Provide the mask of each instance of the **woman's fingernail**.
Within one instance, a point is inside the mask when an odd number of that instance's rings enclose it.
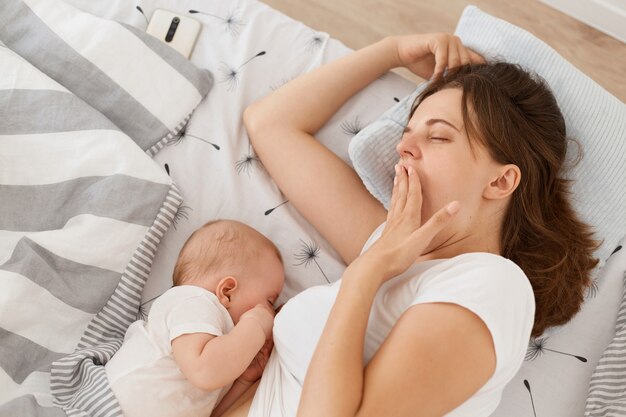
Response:
[[[411,176],[415,173],[415,171],[413,167],[409,167],[408,170],[408,175]]]
[[[394,185],[397,185],[398,179],[398,178],[396,175],[394,178]]]
[[[452,215],[458,212],[460,207],[460,205],[458,201],[455,201],[447,205],[446,210],[447,212]]]

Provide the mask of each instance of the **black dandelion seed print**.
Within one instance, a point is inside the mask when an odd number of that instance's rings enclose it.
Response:
[[[177,225],[182,219],[189,220],[189,211],[193,210],[192,208],[183,204],[184,200],[183,201],[177,210],[172,220],[172,224],[175,230],[177,229]],[[170,175],[170,170],[169,165],[165,162],[164,167],[168,175]]]
[[[238,70],[231,67],[223,61],[220,65],[220,72],[222,73],[222,77],[219,81],[223,83],[227,83],[227,91],[233,91],[238,85]]]
[[[148,304],[152,302],[162,295],[162,293],[140,304],[136,317],[137,320],[146,320],[148,316],[147,305]]]
[[[324,42],[324,36],[312,30],[311,31],[311,36],[307,42],[305,49],[306,52],[310,53],[319,50],[322,46]]]
[[[237,173],[240,174],[244,172],[249,176],[252,169],[256,166],[260,166],[262,165],[260,160],[255,154],[252,148],[251,144],[248,144],[248,153],[237,161],[235,165]]]
[[[545,352],[543,351],[549,351],[555,353],[574,357],[580,361],[586,364],[587,359],[581,356],[575,355],[546,348],[549,337],[539,338],[533,339],[529,342],[529,346],[525,357],[525,361],[530,361],[534,360],[540,356]]]
[[[184,205],[181,204],[175,214],[173,219],[172,224],[175,230],[177,230],[177,226],[179,222],[183,219],[188,220],[189,218],[189,211],[193,210],[191,207]]]
[[[255,156],[250,154],[243,157],[236,162],[236,170],[238,174],[245,172],[249,176],[254,164],[256,163],[260,163],[260,160]]]
[[[173,145],[177,145],[181,143],[185,137],[186,133],[186,129],[184,128],[179,131],[179,133],[167,141],[166,145],[169,146]]]
[[[140,304],[138,311],[137,310],[136,320],[146,320],[148,314],[147,309],[145,306],[145,304]]]
[[[261,51],[251,58],[246,61],[235,69],[223,61],[220,65],[220,72],[222,73],[222,77],[220,80],[221,83],[227,83],[227,91],[234,91],[238,85],[241,69],[251,61],[256,58],[265,55],[267,51]]]
[[[613,255],[622,249],[622,245],[618,245],[615,249],[611,254],[610,256],[609,254],[609,257]]]
[[[221,20],[224,27],[224,31],[229,34],[234,38],[238,36],[242,27],[246,24],[240,17],[239,9],[233,9],[224,17],[213,14],[206,12],[195,10],[189,10],[189,14],[199,14],[215,18]]]
[[[393,100],[397,102],[400,102],[400,99],[396,97],[394,97]]]
[[[273,212],[275,210],[285,204],[289,202],[289,200],[287,200],[283,202],[274,207],[269,209],[264,212],[264,215],[267,216]]]
[[[586,299],[594,298],[597,294],[599,288],[598,285],[598,280],[597,278],[593,278],[590,286],[587,288]]]
[[[148,20],[148,19],[143,10],[138,4],[136,7],[136,8],[143,16],[146,21],[147,25],[149,23]]]
[[[537,415],[536,413],[534,401],[530,385],[531,384],[527,381],[529,380],[524,379],[523,383],[528,391],[530,396],[533,412],[534,416],[536,417]]]
[[[301,250],[293,256],[300,262],[293,266],[299,266],[304,264],[305,268],[312,262],[314,262],[324,277],[328,284],[330,282],[326,275],[317,261],[317,258],[319,258],[320,248],[315,242],[311,241],[307,243],[300,239],[302,243]]]
[[[199,137],[194,135],[188,134],[186,134],[186,136],[191,137],[206,143],[210,145],[214,148],[219,151],[220,150],[220,146],[214,143]]]
[[[185,129],[180,130],[179,134],[167,142],[167,146],[173,145],[177,145],[181,143],[185,138],[190,137],[201,141],[210,145],[214,148],[219,151],[221,149],[220,146],[203,138],[187,133],[186,127]]]
[[[358,116],[357,115],[353,121],[343,121],[340,125],[341,128],[344,133],[349,136],[354,136],[358,134],[363,128],[363,125],[360,120]]]

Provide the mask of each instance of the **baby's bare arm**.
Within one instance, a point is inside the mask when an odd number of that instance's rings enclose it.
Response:
[[[218,337],[207,333],[196,333],[181,335],[172,341],[172,349],[174,358],[185,377],[195,386],[201,389],[209,391],[221,388],[231,383],[243,373],[264,344],[266,340],[266,333],[256,320],[248,318],[244,315],[230,333]]]

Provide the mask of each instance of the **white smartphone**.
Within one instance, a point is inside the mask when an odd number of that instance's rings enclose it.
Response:
[[[200,22],[195,19],[164,9],[156,9],[153,13],[149,22],[146,32],[154,36],[173,48],[188,59],[194,47],[202,26]]]

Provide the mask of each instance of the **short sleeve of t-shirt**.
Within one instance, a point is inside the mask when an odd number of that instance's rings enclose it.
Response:
[[[503,257],[488,253],[466,253],[436,265],[424,273],[419,290],[411,304],[446,302],[460,305],[476,314],[487,326],[492,336],[497,359],[496,374],[512,376],[517,372],[523,360],[534,321],[535,305],[534,294],[525,273],[513,262]]]
[[[169,342],[181,335],[192,333],[205,333],[220,336],[231,330],[233,326],[232,320],[227,310],[219,302],[215,294],[200,287],[189,285],[185,285],[169,289],[159,300],[159,305],[155,304],[150,314],[160,315],[165,324]]]

